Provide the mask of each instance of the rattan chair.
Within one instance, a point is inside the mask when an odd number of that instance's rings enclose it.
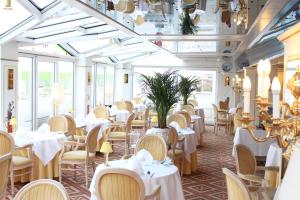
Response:
[[[231,126],[231,121],[229,115],[230,114],[226,111],[224,111],[218,110],[217,106],[214,104],[212,104],[213,110],[214,126],[214,132],[217,136],[218,131],[220,126],[225,126],[225,131],[226,135],[230,130]]]
[[[273,198],[275,191],[274,189],[266,187],[252,186],[247,186],[238,176],[228,169],[227,168],[223,168],[222,170],[225,175],[227,188],[228,200],[269,200],[273,199]]]
[[[145,187],[143,182],[139,175],[135,172],[127,169],[121,168],[108,168],[102,170],[97,174],[96,179],[96,195],[97,199],[106,200],[138,200],[155,199],[159,199],[160,195],[160,186],[155,187],[150,194],[146,195],[145,192]]]
[[[68,124],[68,128],[67,137],[68,135],[70,140],[74,140],[74,136],[76,135],[76,123],[73,117],[69,115],[67,115],[63,116],[67,119]]]
[[[184,116],[186,120],[187,124],[187,128],[188,127],[192,126],[190,125],[193,124],[191,116],[187,111],[182,110],[182,111],[177,112],[177,114],[180,114]]]
[[[126,106],[126,110],[131,113],[133,112],[134,106],[132,102],[130,101],[124,101]]]
[[[56,181],[49,179],[41,179],[32,182],[26,185],[17,193],[15,198],[13,199],[16,200],[68,200],[70,199],[68,195],[66,190],[62,184]]]
[[[112,131],[112,129],[111,127],[107,133],[106,137],[107,141],[111,141],[113,146],[118,144],[114,144],[114,142],[119,141],[124,142],[125,151],[124,151],[126,156],[128,153],[130,142],[130,133],[132,129],[132,122],[135,117],[135,115],[133,112],[128,118],[126,124],[125,131]]]
[[[33,161],[32,144],[30,144],[20,147],[16,147],[13,140],[12,136],[4,132],[0,131],[0,156],[6,155],[6,154],[10,153],[13,155],[12,158],[12,163],[10,167],[10,173],[11,191],[11,195],[14,196],[14,177],[19,177],[25,175],[31,174],[31,181],[33,178],[33,172],[34,170],[33,165]],[[27,158],[26,156],[22,156],[17,154],[17,152],[23,150],[27,150]],[[21,173],[15,174],[15,172],[21,170],[23,171],[19,172]]]
[[[68,121],[65,116],[61,115],[56,115],[58,116],[51,116],[53,117],[49,118],[48,123],[51,132],[58,132],[67,133],[68,131]]]
[[[246,146],[241,144],[237,144],[236,146],[235,144],[236,160],[236,167],[238,176],[244,180],[248,181],[253,185],[254,183],[258,183],[262,185],[262,186],[266,186],[274,188],[277,188],[280,182],[280,171],[279,167],[272,166],[268,167],[260,167],[258,168],[256,163],[256,159],[254,155],[250,149]],[[256,174],[257,169],[264,170],[265,172],[264,178],[257,175]]]
[[[133,99],[134,103],[138,105],[143,103],[142,102],[142,101],[141,97],[134,97]]]
[[[0,181],[0,200],[5,200],[6,196],[6,192],[7,184],[9,176],[10,167],[11,165],[12,156],[10,153],[2,156],[0,156],[0,173],[2,177]]]
[[[156,134],[149,134],[142,136],[137,142],[135,152],[136,153],[141,150],[144,149],[148,151],[153,157],[154,160],[163,161],[166,159],[167,153],[167,146],[165,140],[160,135]]]
[[[170,125],[172,121],[173,123],[173,121],[177,123],[179,124],[177,125],[179,125],[181,129],[186,128],[187,128],[188,124],[187,126],[187,122],[184,115],[180,114],[174,114],[170,115],[167,119],[167,124]]]
[[[180,171],[181,175],[183,175],[183,171],[184,153],[184,143],[183,143],[185,139],[184,137],[179,138],[176,129],[172,127],[169,127],[168,137],[168,141],[170,145],[170,149],[169,149],[167,154],[172,160],[174,164],[176,160],[179,160],[180,162]]]
[[[65,142],[64,147],[60,154],[59,159],[59,180],[61,183],[62,179],[62,171],[65,170],[74,171],[74,175],[76,178],[76,171],[80,171],[84,170],[85,172],[86,185],[88,188],[88,165],[92,163],[93,171],[95,171],[95,159],[96,149],[98,141],[98,139],[97,141],[98,135],[101,125],[98,125],[90,130],[86,138],[86,139],[85,143],[80,143],[72,141]],[[86,149],[84,150],[77,150],[75,147],[75,150],[67,151],[68,148],[66,148],[68,145],[73,146],[79,147],[83,147]],[[63,165],[73,165],[73,169],[68,167],[63,168]],[[77,165],[82,165],[84,166],[83,170],[82,168],[76,168]]]
[[[98,106],[94,108],[93,112],[96,118],[109,119],[110,115],[109,117],[109,109],[107,107],[103,106]]]
[[[183,105],[181,110],[185,110],[186,111],[191,115],[195,115],[195,111],[192,105]]]
[[[193,105],[194,107],[198,106],[198,102],[194,99],[188,99],[187,103]]]
[[[116,100],[115,105],[118,110],[126,110],[126,103],[123,101],[117,101]]]
[[[147,108],[144,112],[142,116],[141,115],[141,119],[134,119],[132,122],[132,126],[134,129],[138,128],[136,129],[141,129],[145,131],[145,133],[148,127],[149,119],[149,108]]]

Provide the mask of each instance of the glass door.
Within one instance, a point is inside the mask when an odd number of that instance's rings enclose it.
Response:
[[[36,115],[37,121],[37,127],[38,127],[42,124],[47,122],[50,116],[52,116],[54,111],[53,102],[52,97],[51,99],[52,85],[54,84],[55,78],[54,80],[55,74],[55,62],[39,61],[37,63],[37,111],[36,109],[37,117]]]
[[[29,57],[19,57],[18,68],[18,118],[17,116],[18,123],[18,127],[25,130],[31,130],[33,125],[32,120],[32,86],[33,70],[32,72],[33,66],[33,59]]]

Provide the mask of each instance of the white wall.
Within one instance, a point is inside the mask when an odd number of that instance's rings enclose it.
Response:
[[[16,116],[17,106],[16,100],[17,100],[17,67],[18,63],[17,50],[17,43],[15,42],[10,42],[4,44],[0,46],[0,65],[1,69],[0,82],[1,89],[0,94],[0,103],[1,107],[0,112],[0,128],[4,130],[6,130],[5,126],[5,122],[7,115],[8,102],[14,101],[14,105],[15,107],[13,111],[13,116]],[[8,89],[8,69],[13,69],[14,71],[14,81],[13,89],[9,90]]]

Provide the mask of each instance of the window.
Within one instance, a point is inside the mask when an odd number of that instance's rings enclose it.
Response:
[[[74,73],[73,75],[74,70],[74,66],[72,62],[59,61],[58,64],[58,82],[63,86],[64,90],[64,97],[61,103],[60,102],[59,113],[61,114],[65,114],[69,112],[69,109],[73,108],[73,89]]]
[[[31,130],[32,128],[32,75],[32,70],[33,62],[32,58],[24,57],[19,57],[18,70],[18,119],[17,117],[18,123],[18,127],[20,127],[23,129],[27,130]]]
[[[106,66],[105,71],[105,101],[105,105],[112,105],[114,102],[114,67],[112,66]]]
[[[157,68],[139,67],[135,67],[134,69],[133,86],[133,97],[138,96],[139,96],[143,93],[141,89],[140,81],[141,77],[140,74],[142,74],[150,76],[154,75],[155,71],[156,72],[162,73],[169,69],[165,68]]]
[[[38,61],[37,82],[37,125],[38,127],[42,124],[47,122],[49,117],[53,115],[54,108],[52,98],[51,99],[52,86],[54,82],[54,62],[42,62]]]

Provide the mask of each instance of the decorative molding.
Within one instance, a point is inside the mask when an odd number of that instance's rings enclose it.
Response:
[[[300,33],[300,22],[299,22],[293,26],[286,31],[282,34],[279,37],[278,35],[278,40],[282,42],[283,42],[288,39]]]
[[[5,58],[0,58],[0,62],[1,60],[4,61],[9,61],[14,62],[18,62],[18,60]]]

